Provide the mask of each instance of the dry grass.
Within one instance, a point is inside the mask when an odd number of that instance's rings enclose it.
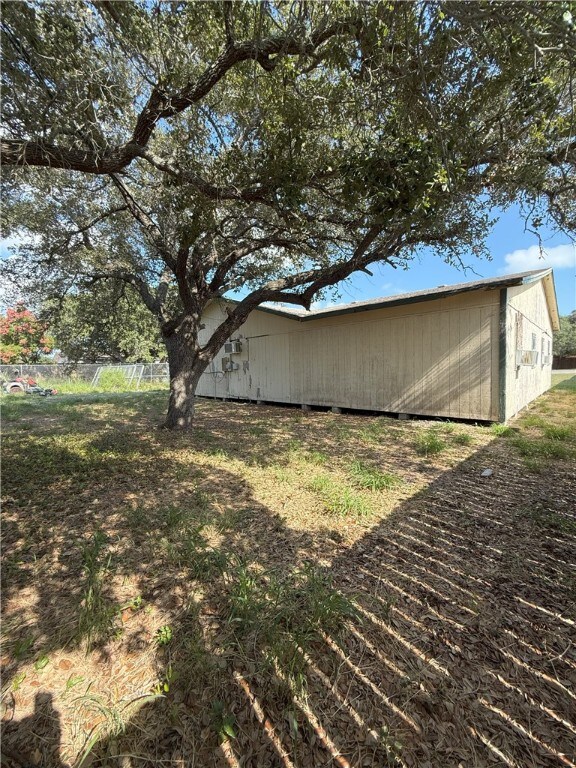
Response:
[[[4,414],[3,752],[8,765],[78,766],[339,766],[574,766],[576,661],[574,646],[576,587],[575,392],[566,388],[549,392],[506,432],[470,425],[389,419],[202,401],[193,435],[177,435],[155,430],[164,403],[162,394],[75,397],[48,401],[10,400]]]

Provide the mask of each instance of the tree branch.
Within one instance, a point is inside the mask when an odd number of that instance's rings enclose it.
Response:
[[[350,20],[340,20],[328,26],[316,29],[308,37],[298,38],[288,34],[270,36],[261,40],[252,40],[229,45],[194,83],[190,83],[176,93],[170,94],[157,85],[153,88],[147,103],[137,119],[131,140],[124,144],[105,151],[87,150],[59,146],[39,140],[3,139],[0,146],[2,164],[8,166],[30,166],[60,168],[98,174],[116,174],[131,163],[147,145],[159,120],[171,118],[184,111],[207,95],[234,66],[244,61],[255,60],[268,72],[276,66],[276,57],[292,55],[312,55],[319,46],[334,36],[346,32],[351,26]],[[105,3],[106,10],[110,12],[111,4]]]
[[[112,181],[126,202],[126,208],[141,226],[148,239],[168,266],[174,270],[176,267],[176,262],[171,250],[166,243],[158,226],[134,199],[120,178],[115,174],[110,174]]]
[[[124,205],[113,208],[101,215],[97,217],[87,224],[67,234],[66,242],[69,243],[73,236],[85,233],[94,226],[116,213],[128,210],[128,206]]]

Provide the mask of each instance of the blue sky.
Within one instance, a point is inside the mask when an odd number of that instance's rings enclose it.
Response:
[[[553,267],[556,291],[560,315],[567,315],[576,309],[576,250],[566,234],[553,232],[542,228],[543,249],[542,258],[536,234],[524,231],[524,219],[517,207],[513,207],[501,213],[486,242],[492,257],[492,261],[480,260],[471,255],[467,263],[473,269],[465,271],[446,264],[429,251],[423,251],[420,258],[413,261],[408,270],[397,269],[387,266],[372,267],[373,277],[360,273],[340,288],[340,298],[316,303],[315,308],[330,304],[351,302],[433,288],[439,285],[447,285],[542,268]]]
[[[541,259],[537,236],[524,230],[524,220],[518,208],[514,207],[501,214],[486,242],[493,260],[479,260],[471,255],[468,264],[472,269],[463,271],[446,264],[430,252],[423,252],[419,259],[413,261],[408,270],[394,269],[388,266],[373,266],[373,277],[360,273],[339,288],[340,298],[316,303],[315,308],[329,304],[359,301],[474,280],[535,269],[553,267],[560,315],[566,315],[576,309],[576,249],[565,234],[542,230],[543,246],[543,255]],[[6,241],[0,240],[0,259],[7,256]]]

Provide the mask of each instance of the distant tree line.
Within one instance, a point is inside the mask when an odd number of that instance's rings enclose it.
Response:
[[[560,317],[560,329],[554,333],[554,340],[553,344],[554,354],[561,357],[566,356],[576,355],[576,309],[570,315]]]

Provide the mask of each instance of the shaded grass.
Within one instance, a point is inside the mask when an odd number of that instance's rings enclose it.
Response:
[[[82,570],[84,578],[83,589],[78,618],[78,641],[85,641],[86,653],[90,652],[94,646],[100,645],[119,633],[118,616],[121,608],[108,595],[107,585],[113,570],[112,561],[112,554],[107,547],[107,536],[98,529],[82,549]]]
[[[525,436],[518,436],[511,441],[522,457],[539,458],[548,460],[557,459],[566,459],[573,455],[574,452],[572,448],[555,439],[547,439],[541,436],[532,438]]]
[[[226,619],[229,626],[234,630],[235,644],[241,643],[243,647],[248,639],[262,650],[265,663],[279,666],[293,691],[297,694],[303,694],[305,686],[306,655],[315,641],[321,638],[323,632],[338,636],[345,619],[357,615],[352,601],[334,588],[331,579],[317,567],[308,564],[285,575],[275,571],[259,572],[240,562],[227,572],[228,586],[226,597]]]
[[[271,420],[252,421],[248,405],[202,403],[198,428],[186,436],[151,430],[165,397],[154,394],[88,395],[89,400],[69,399],[57,418],[40,404],[29,435],[13,434],[7,449],[11,490],[19,504],[31,498],[35,506],[22,514],[33,540],[50,540],[40,529],[44,525],[68,536],[76,523],[86,532],[65,566],[60,587],[51,582],[45,591],[65,595],[71,583],[77,588],[68,610],[77,624],[82,615],[82,636],[95,652],[138,665],[153,656],[156,676],[150,697],[161,697],[167,708],[155,715],[172,717],[182,696],[188,696],[185,707],[220,739],[241,737],[243,725],[236,720],[237,702],[226,698],[231,669],[247,673],[266,706],[292,712],[295,695],[304,700],[307,682],[306,655],[321,649],[325,632],[336,638],[354,612],[354,603],[336,590],[321,567],[303,564],[309,559],[333,557],[335,545],[342,549],[359,538],[355,530],[369,527],[357,518],[387,514],[394,493],[382,493],[401,484],[399,473],[381,471],[389,466],[412,482],[411,468],[422,465],[413,457],[414,425],[373,424],[367,417],[350,417],[345,424],[346,442],[340,441],[325,427],[330,415],[307,418],[278,409]],[[470,450],[457,451],[459,431],[449,425],[429,428],[451,448],[451,455],[470,456]],[[122,616],[128,611],[144,624],[136,639],[129,633],[132,619]],[[113,715],[103,715],[103,727],[113,733],[121,727]],[[96,713],[102,702],[86,699],[81,711]],[[35,660],[22,632],[22,659]],[[473,439],[487,441],[489,431],[480,429]],[[106,530],[107,539],[98,545],[99,525]],[[42,572],[34,584],[42,589]],[[52,660],[44,673],[48,680]],[[113,703],[104,702],[114,714]]]
[[[576,392],[576,376],[573,374],[565,374],[558,372],[554,372],[552,375],[552,389]]]
[[[532,411],[519,419],[517,427],[510,442],[522,457],[526,466],[531,470],[537,472],[543,471],[551,462],[570,460],[576,457],[576,404],[573,399],[576,389],[556,387],[549,393],[546,403],[536,403]]]
[[[519,513],[520,517],[530,520],[538,528],[552,532],[558,532],[563,534],[576,535],[576,519],[565,516],[548,510],[544,510],[536,508],[524,510]]]

